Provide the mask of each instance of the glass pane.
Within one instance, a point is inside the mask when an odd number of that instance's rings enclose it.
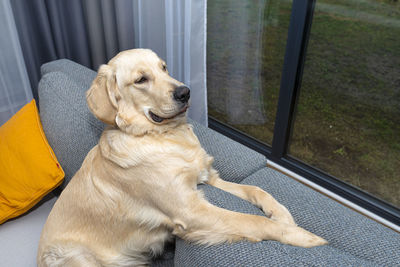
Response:
[[[282,68],[291,8],[291,1],[267,0],[221,0],[217,1],[208,1],[207,38],[207,74],[208,108],[209,115],[238,129],[268,144],[272,143],[273,130]]]
[[[386,201],[400,208],[400,2],[389,0],[317,0],[307,53],[301,90],[290,148],[290,154],[301,160],[337,177]]]

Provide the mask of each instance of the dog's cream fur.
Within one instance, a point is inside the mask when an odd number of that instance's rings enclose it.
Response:
[[[173,94],[176,87],[183,85],[168,75],[164,62],[153,51],[142,49],[122,51],[106,65],[101,66],[97,76],[87,94],[88,105],[97,118],[110,125],[103,133],[98,144],[88,154],[81,167],[63,191],[50,214],[42,233],[38,253],[38,266],[136,266],[148,264],[151,256],[162,253],[164,243],[175,235],[186,240],[208,245],[245,239],[254,242],[265,240],[275,240],[296,246],[311,247],[326,244],[325,240],[297,226],[287,209],[278,203],[272,196],[255,186],[241,185],[223,181],[212,167],[213,158],[207,154],[201,146],[190,125],[186,123],[186,105],[174,99]],[[207,183],[245,199],[262,209],[267,216],[258,216],[229,211],[210,204],[196,188],[198,183]],[[152,119],[151,113],[165,119],[159,123]]]

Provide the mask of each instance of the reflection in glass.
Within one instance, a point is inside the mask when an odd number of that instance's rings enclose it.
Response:
[[[272,137],[283,61],[290,15],[291,1],[265,0],[248,1],[238,0],[220,0],[218,1],[208,1],[207,50],[207,73],[208,107],[209,115],[238,129],[268,144],[272,143]]]

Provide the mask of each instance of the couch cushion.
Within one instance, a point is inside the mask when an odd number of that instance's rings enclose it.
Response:
[[[177,239],[175,262],[175,266],[228,266],[232,265],[239,266],[266,266],[270,265],[291,266],[393,266],[400,262],[400,257],[398,250],[400,243],[400,235],[393,231],[351,210],[280,173],[268,168],[264,168],[241,182],[259,186],[270,193],[290,210],[299,226],[321,236],[329,241],[329,245],[306,249],[281,244],[275,241],[265,241],[258,243],[251,243],[244,241],[233,244],[224,244],[216,246],[206,247],[196,245]],[[249,203],[221,190],[208,186],[202,187],[209,202],[227,209],[241,212],[262,215],[262,211]]]
[[[214,167],[219,171],[222,178],[231,181],[239,182],[245,177],[266,166],[266,158],[262,155],[206,127],[205,127],[194,121],[189,119],[189,123],[194,124],[194,130],[200,141],[207,152],[215,158]],[[41,69],[42,75],[54,72],[61,72],[66,75],[80,87],[80,91],[85,91],[90,87],[92,80],[96,77],[96,72],[76,63],[66,59],[61,59],[44,64]],[[77,104],[85,105],[85,107],[80,107],[79,111],[87,111],[85,99],[83,98]],[[65,86],[64,87],[54,89],[69,91]],[[85,117],[91,117],[86,114]]]
[[[85,92],[90,87],[92,82],[96,76],[96,72],[84,66],[67,59],[61,59],[52,61],[42,65],[41,68],[41,75],[43,76],[48,73],[53,72],[59,72],[63,73],[73,80],[77,84],[85,88]]]
[[[26,212],[63,181],[64,173],[45,137],[40,120],[35,100],[33,100],[24,106],[3,125],[0,128],[0,224],[11,218],[16,217]]]
[[[8,221],[0,226],[0,266],[27,267],[32,267],[37,266],[36,263],[37,249],[42,229],[49,214],[57,198],[48,198],[52,195],[50,195],[41,201],[28,213],[16,219]]]
[[[400,243],[400,234],[374,221],[363,215],[356,212],[296,181],[270,168],[266,168],[256,174],[244,180],[243,183],[255,185],[259,186],[273,195],[290,210],[299,225],[317,234],[322,236],[330,242],[329,246],[382,266],[393,266],[400,263],[400,255],[399,251]]]
[[[39,84],[39,95],[40,115],[44,131],[48,140],[65,172],[65,178],[64,187],[69,181],[80,167],[84,159],[91,148],[96,145],[101,134],[104,128],[104,124],[95,118],[90,112],[86,104],[85,92],[88,89],[61,72],[51,72],[44,75]]]

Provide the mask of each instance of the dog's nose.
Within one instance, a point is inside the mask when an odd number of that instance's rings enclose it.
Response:
[[[189,102],[188,101],[190,97],[190,89],[188,87],[184,86],[180,86],[176,88],[173,94],[175,100],[183,103]]]

